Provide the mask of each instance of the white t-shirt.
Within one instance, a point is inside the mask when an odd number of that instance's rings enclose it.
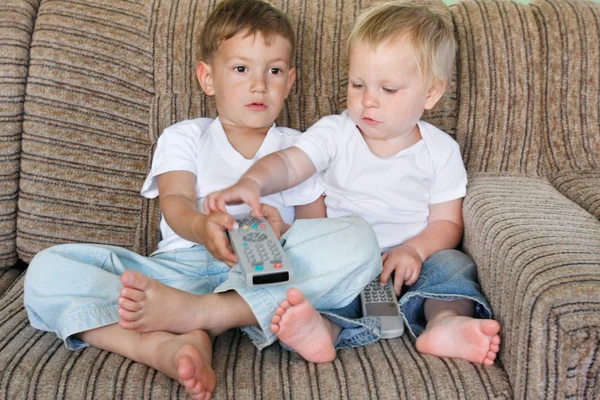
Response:
[[[172,171],[191,171],[196,177],[196,196],[199,210],[203,211],[203,203],[206,196],[211,193],[231,186],[259,159],[269,154],[293,145],[299,137],[299,132],[289,128],[273,126],[268,132],[261,146],[253,159],[246,159],[234,149],[228,140],[219,119],[200,118],[181,122],[166,128],[158,140],[150,171],[142,187],[141,194],[148,198],[158,197],[158,175]],[[291,224],[294,219],[294,206],[311,203],[322,194],[323,188],[316,176],[293,188],[261,198],[261,201],[277,208],[285,222]],[[196,244],[180,237],[167,224],[163,215],[160,224],[162,239],[158,246],[158,252],[190,247]],[[227,211],[233,215],[250,212],[249,206],[243,204],[227,206]]]
[[[412,146],[388,158],[380,158],[372,153],[346,110],[343,114],[324,117],[306,131],[295,144],[309,156],[318,171],[322,171],[322,178],[325,189],[327,212],[328,218],[354,214],[363,217],[373,226],[383,252],[417,235],[426,227],[430,205],[460,198],[466,195],[467,176],[458,145],[451,137],[431,124],[422,121],[418,123],[422,139]]]

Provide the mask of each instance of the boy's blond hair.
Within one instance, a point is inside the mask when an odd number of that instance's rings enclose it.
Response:
[[[209,63],[215,55],[221,42],[229,39],[242,32],[246,32],[246,37],[260,32],[268,43],[275,36],[280,36],[289,41],[291,47],[290,62],[293,57],[295,44],[294,32],[288,19],[284,13],[267,2],[260,0],[224,0],[218,4],[208,17],[201,34],[200,47],[202,60]]]
[[[439,79],[447,82],[451,79],[456,49],[456,44],[452,26],[448,23],[437,13],[424,6],[406,2],[396,1],[376,5],[363,13],[357,18],[348,40],[348,53],[354,44],[361,42],[370,46],[374,49],[385,42],[393,40],[407,40],[415,53],[419,69],[428,84],[434,79]]]

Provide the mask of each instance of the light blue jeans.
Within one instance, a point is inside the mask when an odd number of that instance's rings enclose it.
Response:
[[[85,331],[119,322],[117,301],[122,287],[120,276],[126,270],[136,270],[169,286],[198,295],[235,290],[248,304],[259,322],[258,326],[242,328],[260,350],[277,339],[270,329],[272,315],[291,287],[299,288],[316,308],[321,310],[342,308],[352,302],[364,287],[381,272],[381,259],[377,240],[371,226],[362,218],[352,217],[298,220],[281,239],[284,249],[294,268],[294,282],[279,285],[249,288],[239,267],[229,268],[222,262],[216,259],[202,246],[165,252],[146,257],[119,247],[89,244],[71,244],[55,246],[37,254],[28,267],[25,280],[25,305],[32,327],[42,330],[53,332],[71,349],[77,349],[88,345],[73,335]]]
[[[424,330],[426,325],[424,310],[424,303],[427,298],[450,301],[460,299],[468,299],[474,301],[474,316],[478,318],[491,318],[492,314],[490,306],[480,290],[477,280],[477,270],[474,261],[467,255],[457,250],[443,250],[434,254],[424,262],[419,278],[415,284],[409,287],[399,300],[400,309],[409,332],[415,337],[419,336]],[[336,348],[345,348],[362,346],[379,340],[381,336],[381,327],[378,319],[374,317],[361,317],[360,299],[356,299],[348,305],[338,310],[321,311],[321,314],[343,328],[335,344]]]

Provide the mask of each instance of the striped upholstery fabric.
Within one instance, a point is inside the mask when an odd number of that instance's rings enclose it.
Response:
[[[274,344],[260,353],[240,331],[229,331],[214,340],[213,367],[219,380],[212,399],[358,399],[511,399],[511,389],[501,365],[485,368],[467,362],[420,355],[406,335],[400,339],[382,341],[365,347],[340,351],[336,362],[318,365],[305,362],[302,358]],[[0,301],[0,321],[2,328],[0,339],[0,398],[14,400],[29,398],[43,400],[97,398],[104,399],[186,399],[185,391],[172,380],[157,371],[114,354],[92,348],[73,352],[68,350],[51,334],[38,331],[30,327],[22,303],[22,284],[14,286]]]
[[[543,97],[544,65],[541,58],[541,47],[543,43],[538,30],[535,10],[527,5],[504,1],[475,0],[453,4],[450,8],[454,22],[459,45],[458,76],[460,83],[458,89],[458,119],[456,131],[456,138],[460,145],[467,170],[471,172],[515,172],[531,175],[542,175],[544,170],[540,139],[543,120]]]
[[[430,0],[454,23],[459,50],[454,79],[441,103],[424,117],[454,136],[461,146],[469,173],[469,192],[464,204],[465,233],[464,248],[478,263],[482,288],[503,328],[500,360],[490,369],[462,361],[419,355],[410,336],[339,352],[335,363],[313,365],[275,345],[260,353],[240,331],[230,331],[215,339],[213,365],[219,381],[213,399],[296,398],[349,399],[483,399],[600,398],[598,385],[600,352],[600,244],[598,150],[598,5],[582,0],[532,0],[532,6],[501,0],[471,0],[453,4],[448,11],[440,1]],[[14,214],[17,161],[21,158],[16,246],[20,258],[27,261],[40,249],[62,242],[111,243],[148,255],[158,244],[159,202],[142,199],[138,191],[149,167],[156,140],[165,127],[186,118],[215,115],[214,102],[201,93],[193,72],[198,58],[197,36],[216,0],[89,0],[4,0],[0,6],[0,133],[0,170],[6,184],[0,184],[0,215]],[[172,380],[151,368],[94,348],[69,352],[54,335],[30,328],[24,308],[22,269],[0,270],[0,399],[124,398],[185,399],[185,392]],[[303,130],[323,115],[339,112],[345,108],[346,67],[345,38],[358,11],[379,0],[273,0],[274,4],[287,12],[296,28],[298,80],[277,123]],[[0,219],[0,267],[15,265],[14,219]]]
[[[0,5],[0,268],[11,268],[17,260],[16,245],[16,220],[20,154],[23,125],[23,110],[28,69],[31,38],[40,0],[29,1],[5,0]]]
[[[581,208],[573,207],[573,203],[561,194],[546,179],[506,174],[475,174],[470,176],[469,193],[463,206],[465,225],[464,245],[478,265],[480,282],[503,329],[500,356],[511,382],[515,398],[525,399],[576,398],[599,398],[600,386],[592,383],[598,375],[600,324],[600,221]]]
[[[141,209],[140,186],[148,167],[148,116],[153,97],[152,50],[149,31],[151,4],[102,1],[92,2],[55,1],[41,3],[32,43],[23,132],[17,242],[19,258],[29,261],[36,252],[57,243],[78,242],[108,243],[136,250],[140,249]]]
[[[595,170],[575,171],[566,171],[555,174],[551,182],[560,192],[577,204],[585,209],[600,220],[600,169]]]
[[[546,123],[544,124],[543,137],[550,172],[569,170],[587,170],[600,168],[600,79],[600,66],[600,3],[589,0],[569,0],[565,1],[551,0],[533,0],[533,6],[539,8],[543,22],[541,26],[543,37],[547,38],[547,44],[541,48],[546,52],[548,76],[544,90],[546,94],[544,103]]]

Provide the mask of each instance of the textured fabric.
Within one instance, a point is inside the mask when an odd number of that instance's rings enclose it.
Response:
[[[554,173],[565,170],[600,169],[600,73],[600,2],[588,0],[533,0],[532,5],[540,10],[542,35],[548,42],[540,48],[545,52],[547,75],[544,88],[545,123],[543,133],[543,139],[549,170]]]
[[[6,269],[0,270],[0,298],[25,270],[25,266],[15,267],[16,268]]]
[[[140,250],[141,204],[139,189],[148,167],[148,117],[153,94],[152,51],[148,32],[151,4],[94,2],[76,2],[48,1],[41,4],[33,36],[23,131],[17,243],[20,258],[28,262],[36,252],[54,244],[73,242],[90,242],[112,244],[134,250]]]
[[[272,399],[312,398],[317,399],[499,399],[512,398],[510,386],[500,363],[487,369],[464,361],[445,359],[418,354],[407,335],[398,339],[381,341],[365,347],[339,351],[337,361],[320,365],[308,363],[296,354],[288,352],[274,344],[260,353],[240,331],[229,331],[214,340],[213,367],[218,378],[214,399],[250,400],[259,398]],[[108,399],[187,399],[185,391],[171,379],[153,369],[111,353],[92,348],[71,352],[52,334],[36,330],[28,326],[27,316],[22,304],[23,292],[21,279],[0,301],[0,398],[14,400],[33,398],[40,400],[95,398]]]
[[[595,170],[583,171],[566,171],[555,174],[550,182],[564,195],[599,219],[600,219],[600,169]]]
[[[0,269],[13,267],[17,259],[16,248],[16,223],[19,165],[23,124],[23,111],[28,70],[31,38],[40,0],[27,1],[21,0],[4,0],[0,5]]]
[[[462,149],[464,162],[469,172],[517,172],[529,175],[543,175],[543,161],[541,156],[540,139],[543,120],[544,65],[541,58],[542,41],[539,34],[536,9],[527,5],[504,1],[475,0],[453,4],[450,8],[454,22],[458,43],[458,68],[459,72],[458,101],[458,121],[456,131],[456,138]]]
[[[468,193],[463,206],[465,225],[464,245],[478,266],[480,284],[492,307],[495,317],[502,325],[502,342],[500,357],[512,384],[515,398],[523,399],[574,398],[598,398],[600,387],[593,383],[598,373],[597,361],[600,357],[600,268],[600,221],[590,214],[572,203],[544,179],[512,175],[476,174],[470,177]]]

